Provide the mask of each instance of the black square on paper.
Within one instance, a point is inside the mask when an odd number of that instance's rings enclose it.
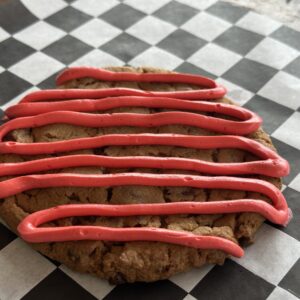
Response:
[[[290,174],[287,176],[283,178],[283,183],[287,185],[298,175],[300,168],[300,150],[297,149],[273,137],[272,136],[272,141],[279,154],[289,162],[290,166]]]
[[[121,3],[108,11],[101,15],[100,18],[113,25],[119,28],[124,30],[131,26],[137,22],[146,15],[140,11],[133,8],[132,7],[125,4]]]
[[[93,49],[92,47],[77,39],[69,35],[67,35],[61,39],[48,46],[48,47],[43,50],[43,52],[65,64],[68,64],[74,61],[85,54],[89,52]]]
[[[72,279],[59,269],[56,269],[49,275],[39,283],[21,299],[24,300],[37,300],[41,299],[46,300],[54,300],[52,299],[61,300],[69,299],[76,300],[93,300],[97,299]]]
[[[227,71],[226,73],[222,75],[223,78],[228,80],[248,90],[253,92],[257,92],[261,88],[274,76],[277,71],[275,69],[260,63],[244,58]]]
[[[175,69],[176,72],[187,73],[189,73],[203,76],[208,77],[214,79],[215,79],[218,77],[213,74],[192,64],[187,62],[185,62],[183,63]]]
[[[2,224],[0,222],[0,250],[2,249],[15,239],[17,236],[11,231]],[[0,114],[0,119],[2,116],[2,114]]]
[[[32,86],[32,85],[28,83],[28,82],[13,74],[8,71],[4,71],[4,72],[0,74],[0,104],[4,104],[17,96]]]
[[[285,197],[287,201],[288,205],[292,212],[293,216],[288,225],[288,226],[284,227],[280,227],[281,230],[293,237],[299,241],[300,241],[300,229],[299,231],[300,225],[300,217],[299,219],[300,213],[300,200],[299,202],[300,197],[300,193],[289,187],[288,187],[282,192]],[[300,272],[298,275],[300,276]],[[300,291],[299,294],[300,296]]]
[[[16,32],[21,30],[32,24],[38,20],[34,15],[25,8],[21,1],[17,0],[8,0],[4,1],[1,1],[0,12],[0,27],[2,27],[8,32],[12,34],[16,33]]]
[[[257,276],[232,260],[227,260],[223,266],[215,266],[196,286],[190,293],[193,296],[198,299],[213,300],[217,299],[228,300],[238,299],[249,300],[257,299],[258,300],[265,300],[275,287],[263,279]]]
[[[219,45],[242,55],[245,55],[253,49],[263,38],[264,37],[256,33],[237,27],[231,27],[216,39],[214,42]]]
[[[135,300],[141,300],[139,299],[148,300],[181,300],[185,297],[187,293],[177,285],[168,280],[160,281],[150,283],[142,283],[124,284],[116,286],[103,300],[114,300],[118,299]]]
[[[265,131],[270,134],[272,133],[291,116],[294,112],[293,110],[277,103],[257,95],[256,95],[244,105],[245,107],[257,113],[263,120],[262,126]]]
[[[177,26],[180,26],[187,21],[197,14],[199,11],[196,9],[184,4],[180,3],[176,1],[171,1],[153,14],[154,15],[159,18],[163,20],[173,24]]]
[[[284,68],[284,71],[297,77],[300,78],[300,56],[299,56]]]
[[[150,45],[126,33],[122,33],[112,40],[100,47],[100,49],[120,59],[125,62],[127,62],[134,58],[136,56],[150,47]]]
[[[91,19],[91,17],[80,11],[79,11],[71,6],[68,6],[46,19],[47,22],[67,32],[73,31],[75,29],[86,22]]]
[[[299,286],[300,278],[300,259],[298,259],[298,260],[286,275],[279,284],[280,287],[282,287],[295,295],[299,298],[300,298],[300,284]]]
[[[34,49],[13,38],[9,38],[0,43],[0,66],[3,66],[4,68],[8,68],[34,52]]]
[[[218,1],[217,3],[211,6],[207,9],[207,12],[232,23],[235,23],[249,11],[249,9],[245,7],[240,6],[221,1]]]
[[[300,51],[300,32],[286,26],[283,26],[281,27],[271,34],[271,38],[272,37],[290,46],[295,48]]]
[[[192,34],[181,29],[178,29],[172,33],[160,42],[157,46],[169,52],[174,54],[179,57],[183,59],[187,59],[189,57],[205,45],[207,42],[197,37]]]

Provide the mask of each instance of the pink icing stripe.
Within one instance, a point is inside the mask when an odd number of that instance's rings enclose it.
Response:
[[[38,242],[53,242],[79,240],[95,240],[118,241],[157,241],[175,244],[202,249],[215,249],[220,250],[237,257],[241,257],[244,253],[243,249],[233,242],[224,238],[212,236],[198,236],[194,234],[186,232],[179,232],[171,230],[159,228],[114,228],[95,226],[72,226],[51,228],[45,227],[36,228],[41,224],[63,217],[72,216],[103,215],[103,209],[107,212],[111,207],[111,212],[116,211],[114,206],[108,205],[88,205],[71,205],[61,206],[40,211],[34,213],[25,218],[18,226],[18,230],[26,241],[35,243]],[[120,206],[123,213],[125,208],[132,205]],[[134,208],[139,209],[136,205]]]
[[[145,91],[126,88],[111,88],[109,89],[59,89],[47,90],[35,91],[27,95],[19,101],[22,103],[27,103],[52,101],[56,101],[72,99],[84,99],[82,100],[91,99],[100,99],[110,97],[128,96],[141,97],[156,97],[156,95],[149,91]],[[169,98],[173,98],[171,94]]]
[[[34,242],[99,239],[104,240],[120,240],[124,241],[143,240],[154,240],[201,248],[206,246],[207,238],[198,243],[195,235],[183,232],[178,235],[173,231],[161,229],[138,229],[134,228],[116,229],[88,226],[53,228],[35,228],[39,225],[48,221],[70,216],[96,215],[107,216],[158,215],[164,215],[184,213],[203,214],[228,213],[249,211],[259,213],[274,223],[285,224],[289,221],[289,212],[284,198],[280,191],[271,184],[265,181],[241,178],[227,177],[209,177],[178,175],[159,175],[132,173],[124,174],[102,175],[54,174],[23,176],[0,182],[0,198],[8,197],[30,189],[65,186],[74,186],[89,187],[130,185],[153,186],[186,186],[200,188],[213,188],[254,191],[264,194],[273,201],[274,207],[264,201],[250,199],[204,202],[158,203],[127,205],[68,205],[37,212],[24,219],[18,228],[21,235],[27,241]],[[236,244],[227,243],[225,239],[220,239],[216,244],[209,246],[215,249],[221,249],[231,254],[238,256],[235,250]],[[227,249],[223,248],[227,244]]]
[[[107,135],[88,138],[84,138],[62,141],[47,143],[30,143],[4,142],[0,142],[0,153],[9,153],[25,155],[51,154],[55,153],[111,146],[156,145],[176,146],[199,149],[230,148],[236,148],[246,150],[254,154],[264,160],[255,162],[244,163],[240,163],[229,165],[230,170],[218,163],[210,166],[212,167],[216,166],[222,173],[222,169],[227,172],[231,171],[235,174],[243,174],[246,170],[248,164],[250,172],[250,167],[255,166],[253,172],[257,171],[262,174],[271,174],[277,177],[286,176],[289,172],[289,163],[269,148],[253,140],[242,137],[234,136],[190,136],[166,134],[159,135],[151,134],[140,134],[124,135]],[[173,169],[180,168],[180,164],[174,163],[168,158],[161,158],[160,160],[165,162],[165,164],[171,164]],[[206,168],[210,168],[209,162],[205,163],[199,160],[199,169],[201,164]],[[129,163],[135,164],[135,158],[129,158]],[[146,159],[145,163],[151,163],[149,159]]]
[[[254,115],[252,115],[250,119],[242,122],[238,122],[185,112],[163,112],[151,114],[122,113],[104,114],[92,114],[67,111],[55,111],[34,116],[17,118],[9,121],[0,126],[0,139],[3,139],[4,136],[12,130],[24,128],[33,128],[51,124],[61,123],[79,126],[94,127],[108,127],[123,126],[146,127],[154,127],[168,125],[186,125],[228,134],[232,134],[243,135],[251,133],[259,128],[261,120]]]
[[[29,116],[56,111],[74,111],[81,112],[104,111],[116,108],[133,107],[159,108],[185,110],[189,110],[197,112],[210,112],[222,114],[237,118],[248,123],[257,123],[261,124],[262,120],[258,115],[242,107],[222,103],[195,101],[183,100],[171,98],[153,97],[129,96],[122,96],[120,97],[110,97],[99,99],[78,99],[54,102],[26,102],[11,106],[4,113],[10,118]]]
[[[73,79],[89,77],[105,81],[121,81],[182,83],[199,85],[199,90],[165,92],[149,91],[140,91],[124,88],[115,88],[100,90],[77,89],[41,91],[29,94],[21,102],[6,111],[7,116],[16,119],[9,121],[0,127],[0,140],[12,130],[20,128],[32,128],[50,124],[64,123],[92,127],[123,126],[136,126],[149,127],[176,124],[195,126],[219,132],[239,135],[248,134],[257,130],[262,120],[255,114],[245,109],[225,104],[183,100],[215,99],[224,96],[226,89],[206,77],[185,74],[121,73],[86,67],[68,69],[58,76],[57,84],[62,84]],[[56,228],[36,228],[43,223],[63,217],[95,215],[104,216],[157,215],[178,214],[256,212],[275,223],[286,225],[290,216],[286,202],[280,191],[270,183],[256,179],[229,177],[210,177],[179,175],[166,175],[131,173],[101,175],[61,174],[30,175],[18,177],[0,182],[0,198],[8,197],[31,189],[40,188],[69,186],[88,187],[100,187],[130,185],[153,186],[183,186],[199,188],[245,190],[263,194],[271,199],[274,206],[260,200],[248,199],[206,202],[187,202],[126,205],[101,205],[95,204],[62,206],[37,212],[26,217],[20,224],[18,229],[22,237],[29,242],[41,242],[75,240],[141,241],[141,240],[166,242],[203,249],[218,249],[238,257],[243,256],[243,250],[235,243],[227,239],[213,236],[199,236],[186,232],[178,232],[160,228],[114,228],[87,226],[60,227]],[[172,134],[115,134],[87,138],[83,138],[47,143],[32,143],[0,142],[0,153],[9,153],[29,155],[48,154],[109,146],[160,145],[175,146],[199,149],[234,148],[247,150],[263,160],[239,163],[217,163],[198,160],[170,157],[110,157],[91,155],[75,155],[49,158],[19,163],[4,163],[0,165],[0,176],[18,175],[78,166],[123,167],[190,170],[220,175],[239,174],[261,174],[274,177],[279,177],[289,174],[289,164],[275,152],[253,140],[238,136],[188,136]],[[237,122],[188,112],[166,112],[151,114],[122,113],[97,115],[84,113],[98,110],[103,111],[118,107],[135,107],[135,106],[211,112],[224,114],[242,120]]]
[[[160,169],[164,170],[172,169],[193,171],[210,174],[221,175],[227,175],[258,174],[268,176],[281,176],[284,165],[283,161],[276,159],[269,159],[262,161],[255,161],[239,163],[217,163],[193,159],[179,158],[171,157],[167,159],[159,157],[140,156],[122,157],[114,157],[90,155],[70,155],[66,156],[47,158],[24,162],[12,163],[1,163],[0,176],[25,175],[45,171],[75,167],[95,167],[118,168],[141,168]]]
[[[86,67],[73,67],[63,71],[61,74],[59,74],[56,81],[57,85],[61,85],[71,80],[87,77],[105,81],[115,81],[122,82],[126,81],[137,82],[147,82],[178,83],[199,85],[200,89],[198,90],[173,91],[169,92],[150,91],[152,95],[164,97],[172,96],[177,98],[188,99],[214,99],[223,97],[226,93],[226,89],[211,79],[197,75],[173,73],[142,73],[120,72],[114,72],[98,68]],[[204,90],[200,88],[204,86]]]
[[[23,176],[10,179],[0,182],[0,198],[5,198],[31,189],[53,187],[73,186],[82,187],[92,187],[121,186],[125,185],[158,186],[180,186],[213,189],[226,189],[251,191],[261,193],[270,198],[277,210],[287,210],[287,205],[282,194],[274,185],[262,180],[245,178],[231,177],[215,177],[203,176],[181,175],[168,174],[162,175],[157,174],[137,173],[104,174],[98,175],[72,174],[62,174],[54,174],[32,175]],[[285,223],[280,219],[273,218],[278,223]],[[224,207],[228,201],[223,201]],[[215,202],[206,202],[212,204]]]
[[[34,228],[37,226],[48,221],[68,216],[87,215],[116,216],[145,215],[160,215],[184,213],[225,213],[250,211],[259,213],[273,222],[285,225],[289,218],[289,212],[283,196],[272,184],[259,180],[229,177],[210,177],[175,175],[160,175],[125,173],[124,174],[100,175],[58,174],[35,175],[13,178],[0,183],[0,198],[4,198],[30,189],[65,186],[74,186],[89,187],[130,185],[155,186],[186,186],[200,188],[214,188],[255,191],[266,195],[273,201],[274,207],[264,201],[248,199],[207,202],[194,202],[124,205],[69,205],[37,212],[24,219],[18,228],[21,235],[26,241],[35,242],[77,240],[91,239],[118,240],[130,241],[135,240],[153,240],[173,243],[200,248],[205,247],[207,239],[198,243],[195,236],[185,232],[178,235],[173,231],[166,231],[162,229],[142,229],[138,230],[129,228],[123,229],[114,229],[98,227],[77,227],[47,228]],[[234,243],[227,244],[224,238],[209,248],[225,250],[223,245],[228,244],[227,252],[236,256]],[[151,232],[158,232],[156,235]]]

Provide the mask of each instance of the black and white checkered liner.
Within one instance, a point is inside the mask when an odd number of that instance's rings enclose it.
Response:
[[[186,300],[199,299],[244,299],[293,300],[300,296],[300,151],[300,33],[264,16],[244,8],[213,0],[124,0],[79,0],[75,1],[51,0],[8,0],[0,2],[0,104],[2,109],[18,101],[25,92],[54,87],[54,79],[57,73],[67,66],[86,65],[100,66],[129,64],[135,66],[143,65],[156,66],[180,71],[208,75],[229,88],[229,97],[248,108],[259,113],[264,119],[264,128],[271,135],[279,153],[291,163],[291,174],[284,180],[285,188],[284,193],[295,216],[287,228],[280,228],[266,223],[258,233],[256,243],[247,248],[245,258],[228,260],[223,267],[209,266],[176,276],[169,280],[148,284],[123,285],[115,287],[94,277],[73,272],[63,266],[49,260],[33,250],[0,223],[0,300],[35,299],[182,299]]]

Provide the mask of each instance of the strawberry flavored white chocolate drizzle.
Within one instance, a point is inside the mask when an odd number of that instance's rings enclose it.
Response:
[[[116,145],[128,146],[139,145],[165,145],[200,149],[235,148],[247,151],[257,156],[261,160],[238,163],[218,163],[186,158],[138,156],[124,157],[111,157],[96,155],[72,155],[42,159],[18,163],[0,163],[0,176],[20,176],[0,182],[0,198],[8,197],[32,189],[64,186],[95,187],[131,185],[152,186],[184,186],[198,188],[243,190],[257,192],[271,198],[272,204],[257,199],[246,199],[206,202],[190,202],[114,205],[98,204],[65,205],[36,212],[28,216],[20,223],[18,230],[22,238],[29,242],[53,242],[75,240],[144,241],[157,241],[171,243],[203,249],[218,249],[238,257],[243,256],[243,250],[238,244],[224,238],[212,236],[200,236],[187,232],[181,232],[160,228],[114,228],[94,226],[37,227],[41,224],[61,218],[75,216],[112,216],[191,214],[204,214],[250,212],[257,212],[274,223],[286,225],[290,217],[290,213],[283,195],[275,186],[263,180],[232,177],[228,175],[257,174],[281,178],[289,173],[289,164],[271,149],[255,141],[241,136],[257,131],[262,121],[256,114],[244,108],[222,103],[195,101],[221,98],[227,90],[210,79],[194,75],[167,73],[141,73],[113,72],[100,69],[83,67],[68,69],[58,76],[56,83],[60,85],[70,80],[89,77],[105,81],[119,81],[181,83],[199,85],[199,89],[184,91],[166,92],[142,91],[125,88],[113,88],[97,90],[81,89],[48,90],[31,93],[17,104],[7,109],[6,116],[11,119],[0,127],[0,153],[10,153],[24,155],[49,154]],[[214,136],[191,136],[172,134],[115,134],[47,143],[21,143],[3,140],[6,135],[13,130],[23,128],[32,128],[59,123],[90,127],[132,126],[141,127],[152,127],[177,124],[199,127],[213,131],[219,134],[231,134]],[[107,174],[103,175],[67,174],[54,174],[32,175],[37,172],[80,166],[95,166],[113,168],[145,168],[185,170],[223,176],[217,177],[178,175],[170,174],[166,175],[135,173]],[[139,107],[162,108],[190,111],[173,111],[154,113],[149,115],[133,113],[94,114],[88,112],[103,111],[122,107]],[[212,112],[230,116],[240,120],[235,121],[197,114],[197,112]]]

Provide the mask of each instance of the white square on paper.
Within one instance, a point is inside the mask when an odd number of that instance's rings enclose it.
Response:
[[[270,34],[281,26],[282,25],[278,22],[272,19],[267,16],[263,15],[250,11],[235,24],[242,28],[256,33],[264,35],[268,35]]]
[[[9,68],[9,71],[34,85],[36,85],[64,67],[65,65],[41,52],[36,52],[31,55],[17,63]]]
[[[102,14],[117,5],[119,2],[115,0],[77,0],[71,4],[72,6],[81,11],[92,16],[98,16]]]
[[[266,83],[258,93],[259,95],[274,101],[280,104],[288,107],[293,109],[297,109],[300,105],[300,79],[297,78],[291,75],[286,73],[287,72],[280,71],[269,81]]]
[[[247,269],[271,283],[277,285],[300,257],[300,242],[287,234],[264,223],[257,234],[255,243],[247,248],[245,252],[245,256],[238,259],[236,258],[232,259]]]
[[[246,57],[253,60],[270,66],[278,69],[282,69],[292,61],[299,55],[298,51],[278,41],[268,37],[261,41],[258,45],[249,52]]]
[[[299,192],[300,192],[300,172],[293,180],[289,185],[289,187],[290,187]]]
[[[50,0],[52,1],[46,0],[22,0],[22,2],[28,9],[30,11],[37,17],[40,19],[44,19],[53,14],[57,12],[67,6],[67,2],[60,0]]]
[[[137,66],[150,66],[154,67],[170,69],[174,69],[178,66],[184,61],[172,54],[161,49],[154,47],[152,47],[147,50],[136,57],[129,62],[130,65]]]
[[[218,76],[220,76],[224,73],[240,60],[242,56],[215,44],[207,44],[191,56],[188,60],[188,62],[192,63],[197,66],[201,68]]]
[[[42,280],[56,268],[54,264],[53,264],[37,252],[35,251],[26,244],[21,239],[17,238],[0,251],[0,282],[2,282],[0,293],[0,299],[19,299],[32,289],[37,284]]]
[[[230,27],[231,27],[231,24],[215,16],[209,14],[205,12],[200,12],[202,13],[198,14],[185,23],[182,27],[185,30],[199,37],[208,41],[212,41],[213,40],[224,32]]]
[[[0,27],[0,42],[1,42],[10,37],[10,34],[6,32],[3,28]]]
[[[198,9],[203,10],[209,7],[218,1],[216,0],[176,0],[179,2],[190,6]]]
[[[65,35],[67,34],[63,31],[43,21],[39,21],[21,31],[14,35],[14,38],[35,49],[38,50],[42,49],[56,41]]]
[[[206,265],[199,268],[194,268],[188,271],[189,272],[185,272],[172,276],[169,280],[171,281],[183,289],[187,292],[190,292],[209,272],[214,266],[212,265]]]
[[[152,16],[147,16],[126,30],[126,32],[141,40],[142,40],[150,44],[155,45],[156,44],[167,36],[177,28],[173,25],[169,23]]]
[[[113,26],[102,20],[96,19],[92,19],[92,20],[84,24],[73,31],[72,31],[71,35],[91,46],[96,47],[98,47],[102,45],[111,40],[122,32],[122,31],[114,26]]]
[[[128,5],[129,5],[135,9],[137,9],[147,14],[150,14],[154,12],[171,1],[172,0],[148,0],[144,1],[138,0],[125,0],[124,3]]]
[[[288,118],[284,123],[273,132],[272,136],[294,147],[298,149],[300,149],[300,112],[296,112]]]
[[[184,300],[198,300],[196,298],[189,294],[185,296],[186,297],[182,299]]]
[[[75,281],[98,299],[102,299],[116,286],[109,284],[106,280],[102,280],[94,276],[88,274],[84,274],[70,270],[66,266],[62,265],[60,269]]]
[[[115,66],[121,66],[125,63],[124,62],[114,56],[111,55],[103,51],[98,49],[95,49],[81,57],[77,60],[73,62],[70,66],[91,66],[96,67]]]
[[[277,286],[269,296],[267,299],[268,300],[299,300],[299,298],[298,298],[292,294],[282,288]]]

